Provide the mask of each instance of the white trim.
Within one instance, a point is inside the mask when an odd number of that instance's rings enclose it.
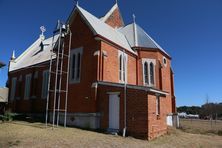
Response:
[[[111,13],[112,15],[114,11],[118,8],[118,4],[116,3],[106,14],[104,17],[100,18],[104,23],[111,15]]]
[[[150,92],[156,93],[157,96],[157,94],[164,95],[170,95],[168,94],[170,93],[159,90],[154,89],[146,86],[142,86],[132,85],[127,84],[126,87],[129,88],[133,89],[142,90]],[[97,82],[94,83],[97,83],[99,85],[111,86],[112,87],[119,87],[123,88],[124,86],[124,84],[116,83],[101,81]]]
[[[128,55],[122,51],[118,50],[118,75],[119,83],[125,83],[126,82],[127,84],[128,80]],[[122,60],[121,63],[122,61],[121,68],[121,80],[120,78],[120,74],[119,76],[120,72],[120,68],[119,70],[120,63],[120,59],[119,61],[120,56],[122,56]],[[123,80],[124,74],[124,68],[123,70],[124,66],[123,65],[125,64],[125,80]],[[125,62],[124,64],[124,60],[125,58]]]
[[[162,61],[164,66],[167,67],[167,60],[166,57],[163,57],[163,61]],[[165,60],[166,62],[164,62]]]
[[[156,86],[156,78],[155,74],[157,73],[155,71],[156,67],[155,69],[156,65],[156,59],[154,59],[142,58],[142,67],[143,75],[142,73],[143,77],[143,85],[146,86],[152,87]],[[147,62],[148,66],[148,82],[150,83],[146,84],[145,82],[144,67],[145,62]],[[154,67],[154,74],[153,72],[154,78],[154,84],[151,84],[150,69],[150,63],[153,63]]]
[[[82,58],[83,56],[82,57],[83,53],[83,47],[79,47],[79,48],[72,49],[70,53],[70,71],[69,75],[70,73],[69,79],[69,83],[80,83],[81,77]],[[80,58],[79,73],[79,78],[77,78],[77,74],[78,70],[77,72],[78,66],[77,68],[78,64],[78,54],[80,54]],[[74,69],[75,67],[74,79],[72,75],[73,69],[73,64],[72,66],[73,62],[73,55],[75,55],[75,64]]]
[[[31,86],[32,74],[27,74],[25,77],[25,88],[24,95],[24,99],[26,99],[26,100],[30,98]]]

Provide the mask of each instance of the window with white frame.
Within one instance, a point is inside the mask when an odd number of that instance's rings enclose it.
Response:
[[[160,115],[160,98],[157,94],[156,99],[156,115]]]
[[[13,77],[11,81],[11,88],[10,95],[10,99],[12,102],[15,98],[16,86],[16,84],[17,78],[15,77]]]
[[[127,56],[124,52],[120,51],[119,51],[118,55],[119,67],[119,82],[122,83],[127,82],[127,60],[128,62]]]
[[[82,59],[83,49],[82,47],[74,49],[71,51],[70,58],[71,58],[70,61],[70,83],[78,83],[80,82],[81,72],[81,63]]]
[[[144,85],[149,86],[155,86],[155,70],[156,60],[154,59],[142,59],[143,69],[143,81]]]
[[[33,75],[30,74],[26,75],[25,80],[25,86],[24,99],[29,99],[30,97],[31,83],[32,76]]]
[[[45,99],[47,97],[48,89],[49,76],[49,72],[50,71],[46,70],[44,72],[43,70],[43,75],[42,88],[42,98]]]

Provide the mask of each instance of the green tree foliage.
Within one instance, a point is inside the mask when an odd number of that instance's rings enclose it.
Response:
[[[207,119],[211,118],[216,119],[216,118],[218,119],[222,119],[222,103],[206,103],[201,106],[202,107],[196,106],[182,106],[177,108],[177,112],[186,112],[188,114],[197,114],[201,117],[199,118]]]

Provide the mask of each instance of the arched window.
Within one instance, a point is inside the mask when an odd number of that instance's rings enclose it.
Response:
[[[122,64],[123,66],[122,59],[122,55],[120,55],[119,58],[119,79],[121,82],[122,78]]]
[[[151,61],[150,66],[150,82],[153,86],[154,84],[154,65]]]
[[[144,80],[145,84],[148,84],[149,80],[148,77],[148,63],[146,61],[144,64]]]

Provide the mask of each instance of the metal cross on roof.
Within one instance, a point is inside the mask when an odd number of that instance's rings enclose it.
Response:
[[[44,34],[44,33],[46,30],[47,29],[43,26],[41,26],[40,29],[42,33],[43,36]]]

